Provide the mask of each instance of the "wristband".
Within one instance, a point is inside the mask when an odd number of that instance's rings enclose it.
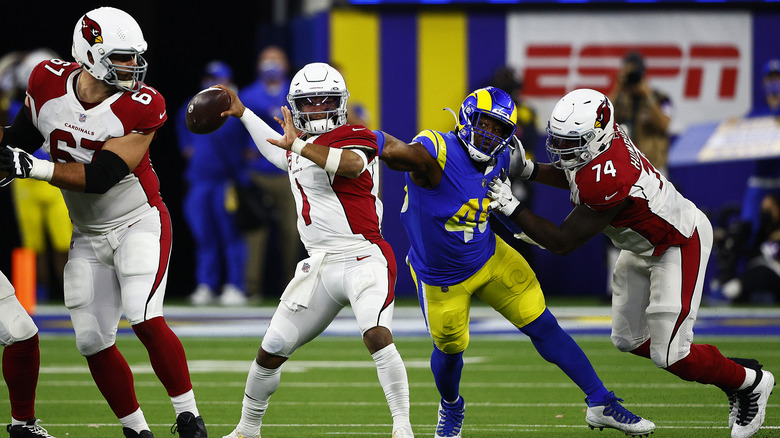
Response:
[[[49,182],[51,181],[54,171],[55,163],[50,161],[33,158],[32,164],[29,177],[38,180]]]
[[[524,180],[534,180],[538,173],[538,166],[536,162],[529,159],[526,163],[525,167],[521,173],[520,177]]]
[[[525,203],[521,201],[518,201],[517,207],[507,216],[511,219],[513,219],[521,213],[526,207]]]
[[[302,155],[302,151],[304,147],[307,143],[299,138],[296,138],[292,144],[290,150],[295,153],[299,155]]]
[[[329,173],[334,174],[337,172],[340,163],[343,150],[336,148],[329,148],[327,159],[324,168],[324,170]]]

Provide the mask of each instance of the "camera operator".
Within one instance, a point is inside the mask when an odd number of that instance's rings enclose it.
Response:
[[[644,60],[638,52],[629,52],[625,56],[613,90],[610,97],[613,103],[615,112],[615,121],[623,127],[634,141],[636,145],[647,157],[654,166],[665,175],[667,174],[667,157],[670,141],[668,130],[672,106],[670,98],[666,94],[651,88],[645,76],[645,65]]]

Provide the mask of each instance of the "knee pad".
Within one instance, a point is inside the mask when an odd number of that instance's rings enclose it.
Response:
[[[14,295],[0,300],[0,342],[3,346],[7,346],[17,342],[26,340],[34,336],[39,331],[31,318],[18,301]]]
[[[298,332],[297,328],[287,321],[283,320],[286,324],[283,324],[283,328],[273,324],[269,327],[264,336],[262,341],[261,346],[267,353],[278,356],[286,357],[290,357],[295,350],[299,347],[298,342]],[[274,321],[278,324],[280,321]]]
[[[643,344],[643,341],[633,341],[623,337],[612,335],[611,340],[613,344],[619,351],[624,352],[630,352],[638,347]]]
[[[449,354],[454,354],[459,353],[465,350],[469,343],[469,337],[467,321],[467,313],[466,309],[452,309],[442,313],[441,318],[441,326],[437,327],[431,326],[431,334],[437,347],[443,352]]]
[[[90,356],[95,354],[114,344],[116,337],[115,330],[108,333],[102,333],[100,326],[96,317],[86,312],[71,312],[71,319],[76,336],[76,342],[78,350],[83,356]]]

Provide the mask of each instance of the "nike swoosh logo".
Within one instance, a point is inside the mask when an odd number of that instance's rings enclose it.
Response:
[[[167,111],[163,111],[159,116],[160,120],[161,119],[165,116],[166,112]]]
[[[618,191],[617,191],[611,195],[607,196],[605,196],[605,200],[608,201],[618,194]]]
[[[368,129],[366,128],[352,128],[353,131],[358,131]]]
[[[361,261],[371,256],[369,255],[365,255],[367,256],[360,256],[356,257],[357,261]]]

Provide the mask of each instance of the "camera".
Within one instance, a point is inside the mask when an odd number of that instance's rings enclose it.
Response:
[[[625,79],[626,85],[631,86],[638,84],[642,80],[643,76],[643,72],[639,69],[635,69],[628,72]]]

